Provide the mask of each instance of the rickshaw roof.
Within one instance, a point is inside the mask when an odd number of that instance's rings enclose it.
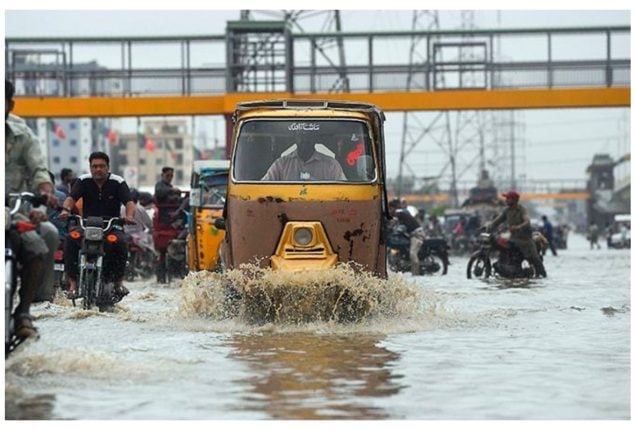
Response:
[[[367,114],[376,115],[382,122],[386,119],[384,113],[376,106],[369,103],[331,100],[311,99],[277,99],[275,100],[262,100],[243,102],[237,104],[234,116],[250,111],[257,110],[277,110],[304,111],[331,110],[353,112],[362,112]]]
[[[202,171],[206,169],[213,170],[229,170],[230,164],[230,160],[197,160],[193,162],[193,171],[196,173],[201,174]]]

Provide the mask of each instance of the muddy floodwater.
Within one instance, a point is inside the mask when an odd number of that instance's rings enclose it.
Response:
[[[391,274],[387,282],[353,276],[349,270],[327,275],[309,275],[302,282],[266,272],[220,277],[190,276],[179,286],[160,286],[151,281],[127,283],[131,292],[111,313],[79,310],[63,299],[33,307],[41,339],[23,344],[5,363],[5,407],[7,419],[133,420],[138,419],[254,420],[267,419],[610,419],[630,419],[630,250],[590,250],[582,237],[573,236],[558,257],[544,257],[549,278],[529,281],[466,280],[466,258],[453,257],[447,276],[415,278]],[[237,285],[240,298],[228,304],[224,294],[231,283]],[[354,315],[347,314],[345,306],[353,305]],[[251,305],[240,304],[251,296]],[[255,308],[268,305],[267,312]]]

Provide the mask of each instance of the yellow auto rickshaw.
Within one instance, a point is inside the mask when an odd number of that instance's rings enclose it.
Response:
[[[227,269],[236,268],[245,262],[282,271],[329,268],[341,263],[352,262],[356,268],[386,278],[386,253],[384,227],[387,220],[387,196],[385,188],[385,162],[383,124],[385,116],[377,107],[364,103],[317,100],[274,100],[239,103],[234,114],[233,144],[225,216],[216,226],[227,229],[220,255]]]
[[[188,253],[188,266],[191,271],[210,270],[217,270],[219,266],[219,247],[225,235],[224,231],[216,228],[213,223],[217,218],[221,217],[226,195],[229,166],[229,160],[198,160],[193,162],[193,169],[191,177],[191,185],[190,200],[191,216],[188,225],[187,247]]]

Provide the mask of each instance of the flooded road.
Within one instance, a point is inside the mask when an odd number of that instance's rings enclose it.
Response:
[[[253,325],[241,317],[226,318],[218,313],[213,297],[202,293],[191,280],[184,286],[161,287],[149,282],[129,283],[130,293],[113,313],[84,312],[63,300],[33,308],[42,339],[24,344],[5,362],[5,402],[7,419],[236,419],[630,419],[630,250],[590,250],[582,237],[570,237],[570,249],[561,251],[558,257],[544,257],[549,278],[529,281],[466,280],[466,258],[453,258],[447,277],[391,276],[379,300],[373,317],[353,323],[317,322],[284,322]]]

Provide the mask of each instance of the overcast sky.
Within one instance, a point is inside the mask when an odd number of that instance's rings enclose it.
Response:
[[[566,110],[528,110],[519,112],[516,120],[523,124],[524,133],[519,137],[524,146],[525,159],[517,161],[519,173],[525,171],[528,178],[584,178],[586,168],[595,152],[607,152],[616,157],[630,148],[630,109],[570,109]],[[175,11],[118,11],[6,10],[5,15],[5,37],[110,36],[224,34],[226,21],[238,19],[238,11],[205,10]],[[475,27],[484,29],[499,28],[554,27],[615,25],[630,25],[630,10],[600,11],[595,10],[579,11],[478,10],[474,15]],[[412,10],[393,10],[371,11],[348,10],[341,13],[343,31],[411,30]],[[397,172],[397,159],[401,140],[402,114],[388,114],[387,129],[388,174],[394,176]],[[441,29],[458,29],[461,22],[460,10],[440,12]],[[418,171],[427,169],[433,174],[435,159],[420,157],[411,162]],[[306,22],[307,30],[320,32],[324,18],[317,17]],[[9,2],[9,9],[27,8],[24,2]],[[202,121],[211,133],[216,119]],[[274,19],[260,11],[257,19]],[[585,44],[574,43],[571,49],[579,48]],[[216,125],[217,133],[222,133],[223,127]],[[623,51],[629,53],[632,47],[627,46]]]

